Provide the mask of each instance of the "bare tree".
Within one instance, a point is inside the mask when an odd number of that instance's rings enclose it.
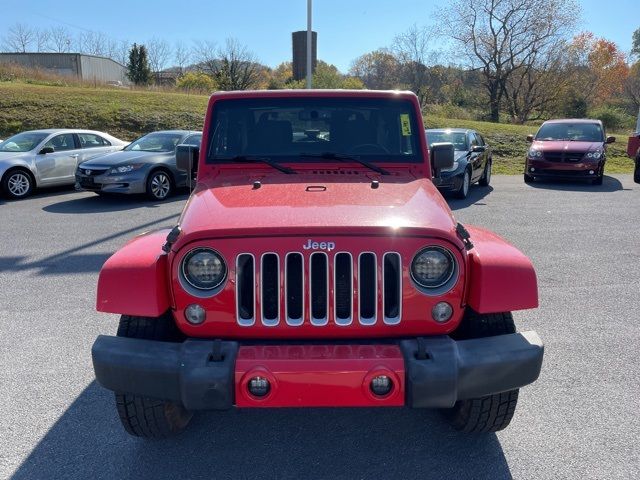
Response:
[[[50,50],[50,42],[51,36],[49,30],[35,30],[35,43],[37,52],[45,52]]]
[[[505,81],[504,92],[507,107],[512,118],[517,123],[522,124],[529,120],[539,120],[554,107],[573,82],[573,76],[569,74],[569,58],[567,54],[567,43],[562,41],[547,45],[543,50],[534,50],[530,59],[519,67],[514,69]]]
[[[184,71],[191,61],[192,56],[192,52],[187,48],[183,42],[177,42],[174,47],[174,64],[178,67],[180,75],[184,74]]]
[[[541,51],[566,36],[577,22],[580,9],[574,0],[454,0],[449,7],[442,12],[442,32],[454,42],[462,56],[466,57],[471,67],[479,69],[483,75],[483,84],[489,96],[490,117],[492,121],[498,121],[506,84],[513,72],[533,64],[536,58],[536,52]]]
[[[79,51],[86,54],[100,56],[107,56],[107,37],[101,32],[88,31],[80,34],[78,41]]]
[[[35,40],[36,36],[36,33],[33,29],[26,25],[21,23],[17,23],[8,29],[8,33],[4,38],[5,47],[8,51],[24,53],[30,50],[31,46]]]
[[[52,27],[49,32],[49,45],[51,50],[58,53],[67,53],[71,51],[72,40],[72,36],[68,29],[60,26],[61,27]]]
[[[213,77],[218,70],[218,62],[217,56],[218,48],[215,42],[207,40],[208,41],[199,41],[195,42],[193,54],[199,70],[209,74]]]
[[[208,41],[196,43],[196,58],[200,69],[209,74],[215,79],[219,89],[224,90],[245,90],[257,87],[261,79],[262,66],[258,63],[254,55],[236,39],[228,38],[224,47],[216,48],[214,43]]]
[[[131,44],[128,40],[119,40],[116,51],[115,51],[113,59],[123,65],[126,65],[128,61]]]
[[[171,48],[165,40],[154,37],[146,44],[148,59],[150,67],[156,78],[156,84],[158,84],[160,80],[160,72],[166,67],[168,62],[171,57]]]
[[[435,53],[430,49],[434,34],[428,27],[419,27],[414,24],[409,30],[395,37],[392,48],[393,53],[400,63],[403,81],[410,90],[417,94],[422,104],[426,103],[427,97],[427,90],[426,86],[428,74],[428,69],[427,65],[434,60]]]

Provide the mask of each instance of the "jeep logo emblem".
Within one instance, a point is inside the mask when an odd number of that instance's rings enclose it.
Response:
[[[335,242],[315,242],[308,238],[306,245],[303,245],[303,249],[308,250],[325,250],[329,252],[335,249]]]

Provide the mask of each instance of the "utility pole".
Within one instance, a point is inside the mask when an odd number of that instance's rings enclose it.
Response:
[[[306,57],[306,88],[311,90],[312,86],[312,0],[307,0],[307,24]]]

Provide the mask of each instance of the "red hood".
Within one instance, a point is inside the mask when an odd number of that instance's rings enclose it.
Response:
[[[592,151],[603,148],[604,142],[569,141],[560,140],[554,141],[543,141],[537,140],[532,143],[532,148],[543,151],[562,151],[564,150],[572,152],[582,152],[586,153]]]
[[[253,188],[254,177],[222,177],[199,183],[183,212],[180,222],[184,235],[179,243],[206,237],[253,235],[301,234],[311,232],[352,233],[378,231],[393,233],[422,233],[455,239],[455,221],[447,204],[429,179],[395,174],[389,177],[350,172],[336,179],[336,173],[322,175],[301,173],[294,176],[274,173],[263,175],[260,188]],[[371,178],[380,178],[379,189],[371,188]]]

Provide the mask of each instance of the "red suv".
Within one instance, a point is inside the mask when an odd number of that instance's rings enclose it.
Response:
[[[535,136],[529,135],[526,140],[532,144],[527,153],[525,164],[524,181],[529,184],[536,178],[589,179],[593,184],[602,185],[606,158],[606,145],[615,142],[615,136],[606,137],[604,128],[601,121],[585,119],[558,119],[544,122]]]
[[[487,229],[458,224],[432,181],[432,172],[453,166],[453,144],[437,143],[428,151],[418,97],[408,92],[302,90],[215,93],[209,101],[201,147],[177,146],[177,165],[197,176],[197,184],[175,228],[139,235],[108,259],[99,274],[97,310],[121,314],[117,336],[99,336],[92,347],[93,363],[98,383],[115,392],[115,404],[124,428],[133,435],[158,438],[184,429],[194,411],[212,409],[279,407],[409,407],[442,409],[458,430],[488,432],[506,428],[514,413],[520,388],[538,379],[544,350],[536,332],[516,333],[511,311],[535,308],[538,304],[536,274],[528,257]]]

